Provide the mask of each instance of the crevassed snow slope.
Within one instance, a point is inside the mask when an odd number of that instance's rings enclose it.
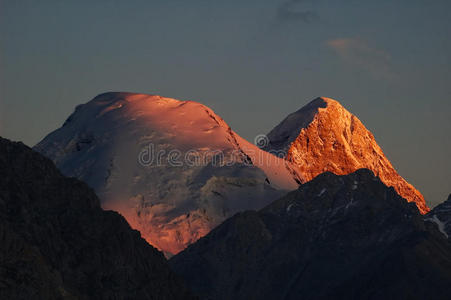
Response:
[[[100,196],[104,209],[113,209],[124,215],[132,227],[138,230],[148,242],[170,255],[178,252],[207,233],[216,225],[236,212],[247,209],[259,209],[289,190],[296,189],[299,181],[304,181],[290,164],[262,150],[238,136],[227,124],[208,107],[192,101],[182,101],[153,95],[126,93],[104,93],[87,103],[78,106],[62,127],[51,133],[36,145],[35,149],[52,159],[65,175],[76,177],[88,183]]]

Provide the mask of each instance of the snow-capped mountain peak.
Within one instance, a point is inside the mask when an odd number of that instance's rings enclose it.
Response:
[[[294,113],[289,115],[268,134],[269,142],[267,151],[284,151],[286,159],[297,167],[303,178],[308,181],[323,172],[329,171],[339,175],[349,174],[361,168],[367,168],[373,171],[387,186],[391,186],[404,198],[410,202],[415,202],[422,213],[427,213],[429,210],[421,193],[399,175],[378,145],[373,135],[362,123],[357,117],[349,112],[338,101],[328,98],[322,97],[314,100]]]
[[[207,233],[216,225],[237,211],[260,208],[289,190],[297,188],[300,177],[284,160],[275,157],[243,139],[230,128],[226,122],[209,108],[195,101],[184,101],[152,95],[117,92],[101,94],[88,103],[78,106],[62,127],[51,133],[34,148],[53,160],[64,174],[82,179],[95,189],[101,199],[103,208],[116,210],[125,216],[132,227],[139,230],[150,243],[169,254],[174,254]]]

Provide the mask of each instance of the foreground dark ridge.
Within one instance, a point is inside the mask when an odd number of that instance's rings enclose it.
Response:
[[[347,175],[339,176],[329,173],[321,174],[295,191],[276,201],[258,212],[252,211],[237,214],[223,223],[203,238],[170,260],[174,270],[184,277],[193,290],[206,299],[448,299],[451,292],[451,247],[445,236],[433,222],[425,222],[414,203],[409,203],[398,195],[394,189],[386,186],[366,168]]]
[[[22,144],[0,139],[0,299],[7,299],[191,299],[190,295],[170,270],[162,254],[143,240],[138,232],[130,228],[125,219],[115,212],[101,210],[97,196],[87,185],[75,179],[63,177],[51,161]]]

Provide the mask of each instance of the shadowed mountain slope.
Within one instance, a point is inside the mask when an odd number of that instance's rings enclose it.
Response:
[[[139,232],[131,229],[124,218],[114,211],[102,211],[97,197],[90,187],[76,179],[64,177],[50,160],[20,143],[16,143],[0,138],[0,299],[191,299],[190,293],[170,270],[164,256],[140,237]]]
[[[448,299],[451,292],[451,245],[433,222],[424,222],[423,217],[413,203],[409,203],[398,195],[394,189],[385,185],[367,169],[361,169],[353,173],[340,176],[327,172],[318,176],[311,181],[259,211],[251,211],[240,213],[227,220],[204,237],[170,260],[172,268],[186,280],[193,290],[205,299]]]

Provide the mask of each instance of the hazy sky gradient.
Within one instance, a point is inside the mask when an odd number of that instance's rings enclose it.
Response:
[[[399,173],[424,194],[428,203],[434,205],[445,200],[451,189],[451,1],[429,1],[285,0],[225,1],[200,0],[180,1],[136,1],[0,0],[0,135],[15,140],[21,140],[31,146],[62,124],[77,104],[87,102],[97,94],[107,91],[126,91],[159,94],[169,97],[194,100],[209,106],[229,123],[235,131],[251,141],[255,135],[268,132],[288,114],[298,109],[317,96],[327,96],[338,100],[372,131],[380,145]]]

